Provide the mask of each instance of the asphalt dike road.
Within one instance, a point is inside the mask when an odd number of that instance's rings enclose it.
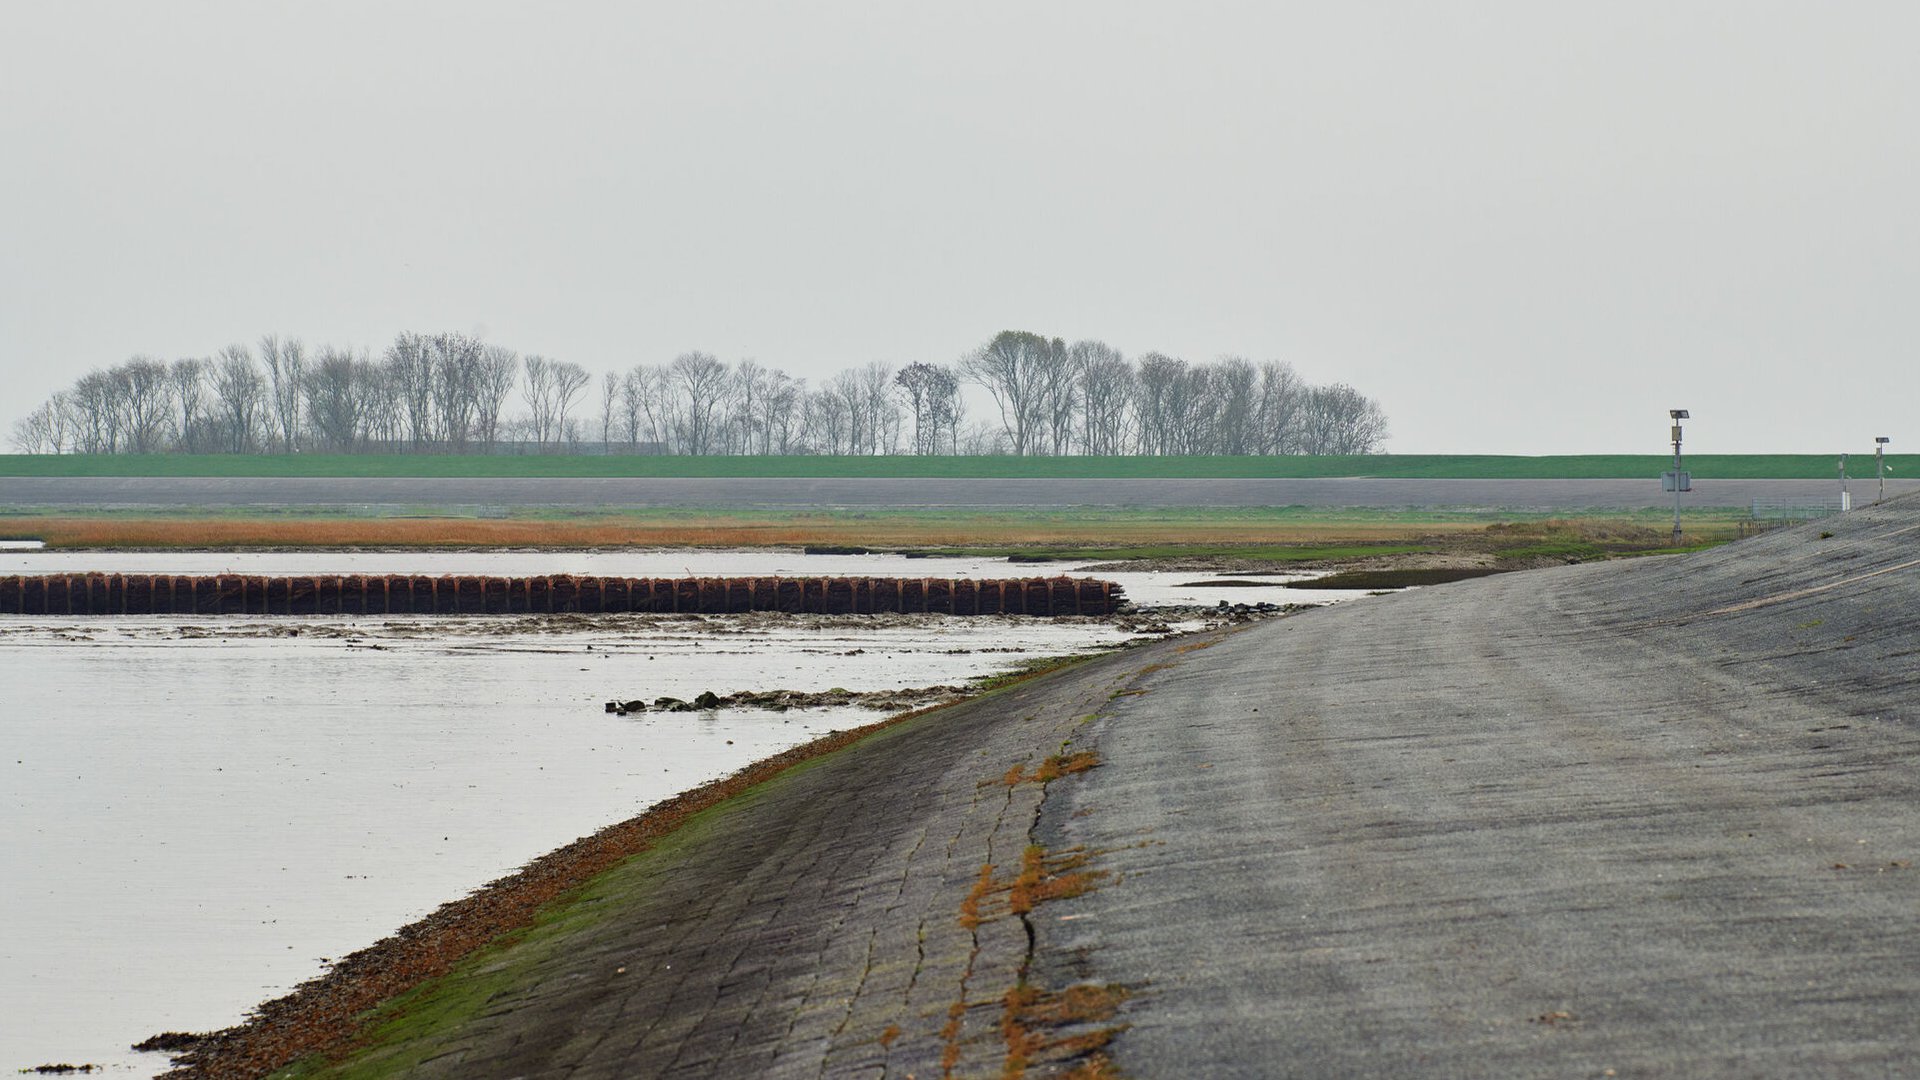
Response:
[[[1030,919],[1014,898],[1042,803],[1087,774],[1044,772],[1048,759],[1067,755],[1093,716],[1154,664],[1178,656],[1187,638],[1150,643],[1080,663],[896,725],[826,757],[803,764],[699,816],[660,844],[603,875],[534,930],[469,962],[405,1001],[398,1028],[331,1068],[305,1061],[300,1072],[430,1077],[1001,1076],[1007,1055],[1006,1001],[1031,961]]]
[[[1133,1077],[1913,1076],[1920,1067],[1920,499],[1908,498],[1694,555],[1556,568],[1445,585],[1259,625],[1147,675],[1076,739],[1104,763],[1047,799],[1036,836],[1048,849],[1093,851],[1105,884],[1036,914],[1034,982],[1128,985],[1109,1053]]]

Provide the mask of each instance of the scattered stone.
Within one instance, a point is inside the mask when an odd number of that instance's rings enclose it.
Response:
[[[209,1036],[204,1034],[173,1031],[168,1031],[151,1036],[140,1042],[132,1045],[132,1050],[145,1052],[160,1051],[173,1051],[185,1049],[195,1046]]]
[[[737,691],[725,694],[705,690],[691,701],[668,697],[657,698],[650,707],[657,712],[684,713],[727,708],[783,712],[795,709],[851,706],[879,710],[899,711],[964,698],[974,691],[962,686],[939,685],[895,690],[853,691],[837,687],[822,691],[802,691],[781,689],[761,691]],[[646,711],[649,707],[644,701],[609,702],[615,712],[622,714]]]

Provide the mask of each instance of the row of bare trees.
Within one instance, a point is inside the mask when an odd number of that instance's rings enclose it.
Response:
[[[1386,418],[1378,403],[1344,384],[1309,386],[1284,362],[1255,363],[1235,356],[1199,365],[1152,351],[1132,362],[1103,341],[1071,342],[1020,331],[1004,331],[960,361],[960,376],[986,389],[996,407],[1005,446],[1014,455],[1191,455],[1366,454],[1376,452],[1387,436]]]
[[[380,356],[270,335],[199,358],[164,361],[145,356],[89,373],[14,424],[13,443],[26,453],[603,451],[687,454],[1013,454],[1017,455],[1360,454],[1377,452],[1386,436],[1386,418],[1376,402],[1344,384],[1309,386],[1285,363],[1226,358],[1199,364],[1152,352],[1133,360],[1101,341],[1067,341],[1006,330],[952,364],[917,362],[897,368],[878,362],[840,371],[816,385],[748,359],[733,365],[701,351],[594,377],[578,364],[518,352],[462,334],[399,334]],[[977,386],[992,406],[985,419],[968,424],[965,391]]]

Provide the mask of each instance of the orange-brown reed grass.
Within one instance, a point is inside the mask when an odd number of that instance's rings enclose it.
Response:
[[[539,547],[543,548],[658,547],[743,547],[842,544],[901,546],[1204,544],[1308,544],[1403,541],[1437,533],[1472,531],[1482,526],[1450,523],[1292,523],[1269,521],[1233,521],[1076,519],[1070,515],[1036,519],[960,514],[936,517],[795,514],[782,516],[624,517],[560,520],[535,519],[267,517],[0,517],[0,529],[44,540],[51,548],[172,548],[187,549],[395,547],[418,548]]]

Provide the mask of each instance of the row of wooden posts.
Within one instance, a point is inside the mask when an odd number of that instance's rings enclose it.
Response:
[[[960,615],[1016,614],[1046,616],[1111,614],[1124,604],[1123,589],[1110,581],[1067,577],[989,580],[934,578],[832,577],[637,578],[567,575],[521,577],[400,575],[172,575],[72,573],[0,577],[0,613],[35,615],[205,614],[214,615],[494,614],[649,612],[725,613],[759,611],[832,614],[929,613]]]

